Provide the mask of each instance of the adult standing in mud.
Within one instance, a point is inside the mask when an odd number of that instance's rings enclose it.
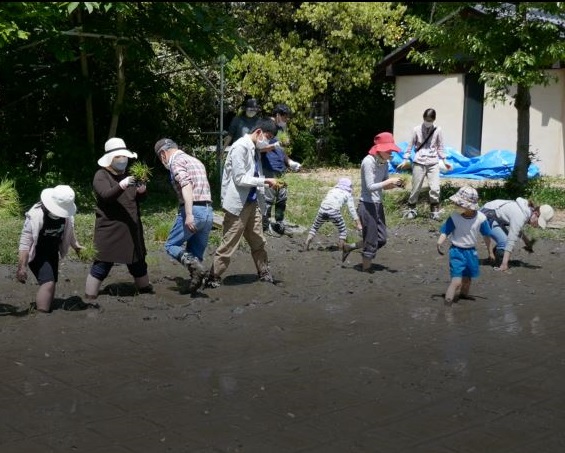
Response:
[[[126,264],[129,272],[134,278],[135,286],[140,293],[152,293],[153,288],[149,281],[146,259],[146,250],[139,203],[147,197],[146,184],[137,185],[134,177],[125,174],[129,159],[137,158],[137,154],[130,151],[122,139],[113,137],[105,143],[105,153],[98,161],[99,168],[93,177],[93,187],[96,199],[94,237],[94,244],[96,255],[86,280],[85,299],[97,299],[102,282],[106,279],[115,263]]]

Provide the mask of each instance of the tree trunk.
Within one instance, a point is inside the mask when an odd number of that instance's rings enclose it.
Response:
[[[515,163],[513,172],[513,176],[518,185],[522,187],[528,182],[528,170],[531,162],[530,155],[530,112],[531,100],[530,91],[528,87],[524,85],[518,85],[515,100],[515,106],[517,110],[517,146]]]
[[[122,44],[116,44],[117,70],[117,89],[116,98],[114,103],[111,123],[108,138],[115,137],[117,132],[119,117],[122,107],[125,94],[125,81],[124,58],[124,49]]]
[[[90,152],[90,157],[95,156],[95,139],[94,124],[93,103],[91,91],[89,87],[85,99],[86,127],[88,149]],[[85,48],[85,41],[84,37],[79,38],[80,46],[80,54],[81,72],[85,86],[90,87],[89,78],[88,60]],[[78,22],[82,27],[82,17],[81,8],[76,8]]]

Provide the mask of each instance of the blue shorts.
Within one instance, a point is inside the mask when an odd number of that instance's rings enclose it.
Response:
[[[450,274],[451,278],[460,277],[477,278],[479,275],[479,263],[478,254],[475,248],[469,248],[467,249],[451,246],[449,252],[449,258]]]

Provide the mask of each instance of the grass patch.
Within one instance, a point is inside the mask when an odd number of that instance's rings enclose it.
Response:
[[[318,169],[307,172],[289,173],[285,175],[284,179],[288,186],[287,222],[309,229],[316,216],[320,204],[329,189],[334,186],[340,177],[348,177],[352,180],[355,205],[357,205],[360,189],[360,168],[336,168],[334,169]],[[158,176],[153,177],[148,186],[148,199],[141,204],[142,220],[144,226],[146,246],[150,256],[158,252],[163,252],[163,245],[177,213],[177,199],[167,180]],[[408,189],[397,189],[384,191],[385,211],[388,225],[391,229],[407,222],[427,228],[438,228],[439,223],[426,218],[429,208],[424,190],[417,208],[422,215],[411,221],[402,219],[402,213],[409,195]],[[91,195],[91,187],[87,186],[82,190],[74,189],[84,195],[81,199],[90,201],[79,206],[79,212],[75,217],[75,226],[78,239],[85,248],[80,261],[91,262],[95,254],[92,240],[94,229],[94,199]],[[443,179],[441,196],[445,219],[451,210],[451,204],[445,201],[457,191],[461,185],[470,184],[478,189],[481,203],[497,198],[511,199],[503,181],[468,181]],[[0,264],[17,264],[19,237],[23,224],[23,214],[18,206],[16,215],[7,215],[0,223]],[[528,185],[529,197],[537,204],[549,204],[559,211],[565,209],[565,178],[539,178]],[[565,241],[565,229],[548,229],[544,230],[527,227],[527,232],[534,238],[548,238]],[[356,240],[355,222],[351,218],[345,206],[342,211],[349,231],[348,241]],[[221,231],[213,228],[209,241],[210,248],[219,245],[221,238]],[[337,235],[333,224],[325,223],[317,234],[331,236]],[[75,260],[79,259],[72,250],[67,259]],[[408,183],[411,177],[408,173],[401,175]],[[214,209],[220,215],[221,209],[217,201]],[[153,264],[155,259],[148,255],[148,264]],[[14,187],[7,183],[7,188]]]

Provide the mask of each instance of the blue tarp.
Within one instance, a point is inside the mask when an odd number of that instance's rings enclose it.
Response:
[[[483,179],[505,179],[511,176],[514,166],[516,155],[514,152],[506,150],[493,150],[481,155],[474,157],[467,157],[456,151],[454,148],[446,147],[444,151],[446,155],[448,163],[452,165],[453,169],[446,173],[442,173],[441,177],[450,178]],[[393,157],[389,164],[389,173],[397,173],[396,168],[402,161],[404,151],[408,145],[407,141],[397,144],[401,148],[401,152],[393,152]],[[540,176],[540,169],[535,165],[531,163],[528,172],[528,178],[532,178]],[[414,150],[412,150],[412,160],[414,156]]]

